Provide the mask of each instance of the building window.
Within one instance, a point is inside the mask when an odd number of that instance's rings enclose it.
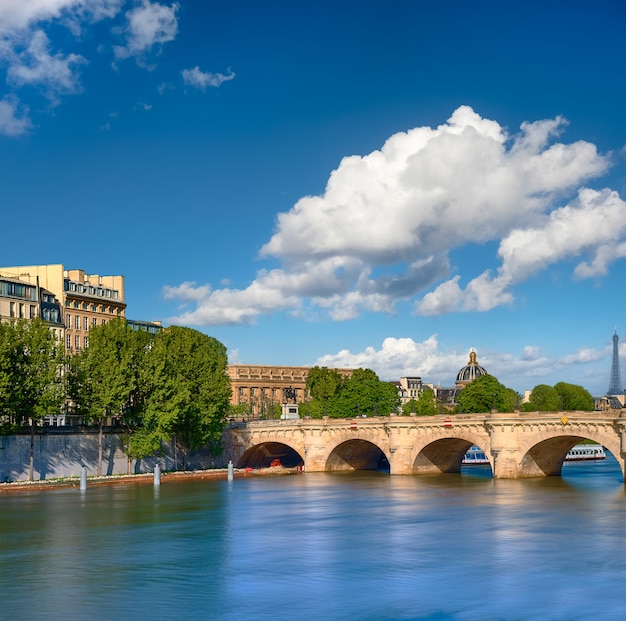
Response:
[[[67,314],[66,313],[65,320],[65,324],[66,328],[71,328],[71,315]]]
[[[66,345],[67,349],[71,349],[71,335],[67,334],[66,337]]]
[[[81,336],[77,335],[75,337],[75,349],[78,351],[80,348],[80,337]]]
[[[95,318],[92,318],[92,325],[94,328],[97,324],[97,318],[93,317]]]
[[[88,325],[88,318],[89,317],[85,316],[83,318],[83,328],[86,332],[87,331],[89,326]]]
[[[88,346],[88,337],[85,336],[84,339],[84,348],[87,348]]]
[[[106,320],[104,317],[101,321],[101,323],[103,326],[106,322]]]
[[[76,315],[75,318],[75,329],[78,330],[80,329],[80,316]]]

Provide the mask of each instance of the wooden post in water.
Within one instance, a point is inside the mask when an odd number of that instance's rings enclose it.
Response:
[[[80,480],[80,491],[85,491],[87,488],[87,470],[86,466],[83,466],[81,471]]]
[[[154,469],[154,485],[159,487],[160,483],[161,474],[160,472],[160,468],[159,464],[157,464]]]
[[[232,461],[233,460],[229,460],[228,467],[228,481],[232,481],[234,477],[234,467]]]

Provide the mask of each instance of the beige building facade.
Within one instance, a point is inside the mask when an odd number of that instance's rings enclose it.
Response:
[[[124,276],[103,276],[86,273],[80,269],[66,270],[62,264],[0,267],[0,275],[44,289],[57,299],[60,305],[64,330],[63,338],[67,352],[77,352],[87,347],[89,329],[94,326],[103,324],[116,317],[125,317],[126,308],[124,286]]]
[[[59,341],[63,341],[65,332],[62,312],[60,302],[54,294],[41,286],[36,278],[19,279],[3,273],[0,267],[0,321],[8,321],[20,319],[30,319],[40,318],[48,324],[54,335]]]

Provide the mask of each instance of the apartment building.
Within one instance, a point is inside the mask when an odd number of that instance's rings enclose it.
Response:
[[[0,270],[0,321],[9,321],[15,319],[33,319],[38,317],[44,320],[49,326],[56,338],[63,341],[65,331],[60,302],[52,292],[40,286],[37,278],[18,279],[7,275]]]
[[[87,347],[89,329],[96,325],[100,325],[116,317],[125,317],[126,305],[124,298],[124,276],[104,276],[86,273],[79,269],[68,270],[61,264],[0,267],[0,275],[16,283],[23,283],[40,287],[57,300],[61,310],[61,318],[64,328],[64,342],[68,352],[77,352]],[[25,306],[24,311],[27,318],[31,310]]]

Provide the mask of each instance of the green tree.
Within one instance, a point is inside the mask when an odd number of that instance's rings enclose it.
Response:
[[[593,397],[588,391],[581,386],[562,382],[558,382],[554,387],[561,401],[561,409],[569,411],[593,411],[595,406]]]
[[[483,375],[474,380],[461,390],[457,399],[457,412],[470,413],[485,413],[490,411],[494,408],[501,412],[512,412],[516,406],[518,399],[517,393],[513,390],[504,386],[493,375]]]
[[[75,411],[88,421],[98,425],[98,460],[97,473],[99,477],[102,473],[103,428],[108,419],[119,418],[130,434],[140,424],[147,390],[146,361],[149,350],[154,337],[146,331],[136,331],[130,328],[124,318],[116,318],[104,324],[92,327],[89,334],[89,346],[73,356],[70,365],[69,395],[74,405]]]
[[[65,357],[62,343],[58,342],[49,328],[41,319],[21,320],[7,324],[0,324],[0,393],[2,397],[1,409],[9,421],[19,425],[30,424],[29,480],[33,481],[34,459],[34,442],[35,428],[45,416],[58,414],[65,400],[65,385],[63,372]]]
[[[344,385],[344,377],[335,369],[330,369],[326,367],[316,367],[309,370],[307,377],[306,388],[312,399],[311,403],[316,404],[311,406],[316,415],[322,416],[327,405],[334,401],[341,391]]]
[[[356,369],[350,378],[346,381],[337,397],[331,404],[329,415],[341,418],[346,418],[363,415],[387,415],[398,410],[400,403],[400,399],[396,386],[388,382],[381,381],[372,369]]]
[[[545,384],[539,384],[533,388],[528,403],[524,404],[523,411],[559,411],[560,401],[559,395],[555,388]]]
[[[131,439],[129,450],[134,457],[141,457],[154,452],[162,443],[173,437],[185,456],[187,450],[209,445],[215,450],[221,449],[221,436],[225,419],[228,414],[231,394],[230,381],[226,372],[227,364],[226,348],[217,340],[190,328],[172,326],[161,330],[156,336],[148,357],[147,366],[150,383],[141,426]]]

